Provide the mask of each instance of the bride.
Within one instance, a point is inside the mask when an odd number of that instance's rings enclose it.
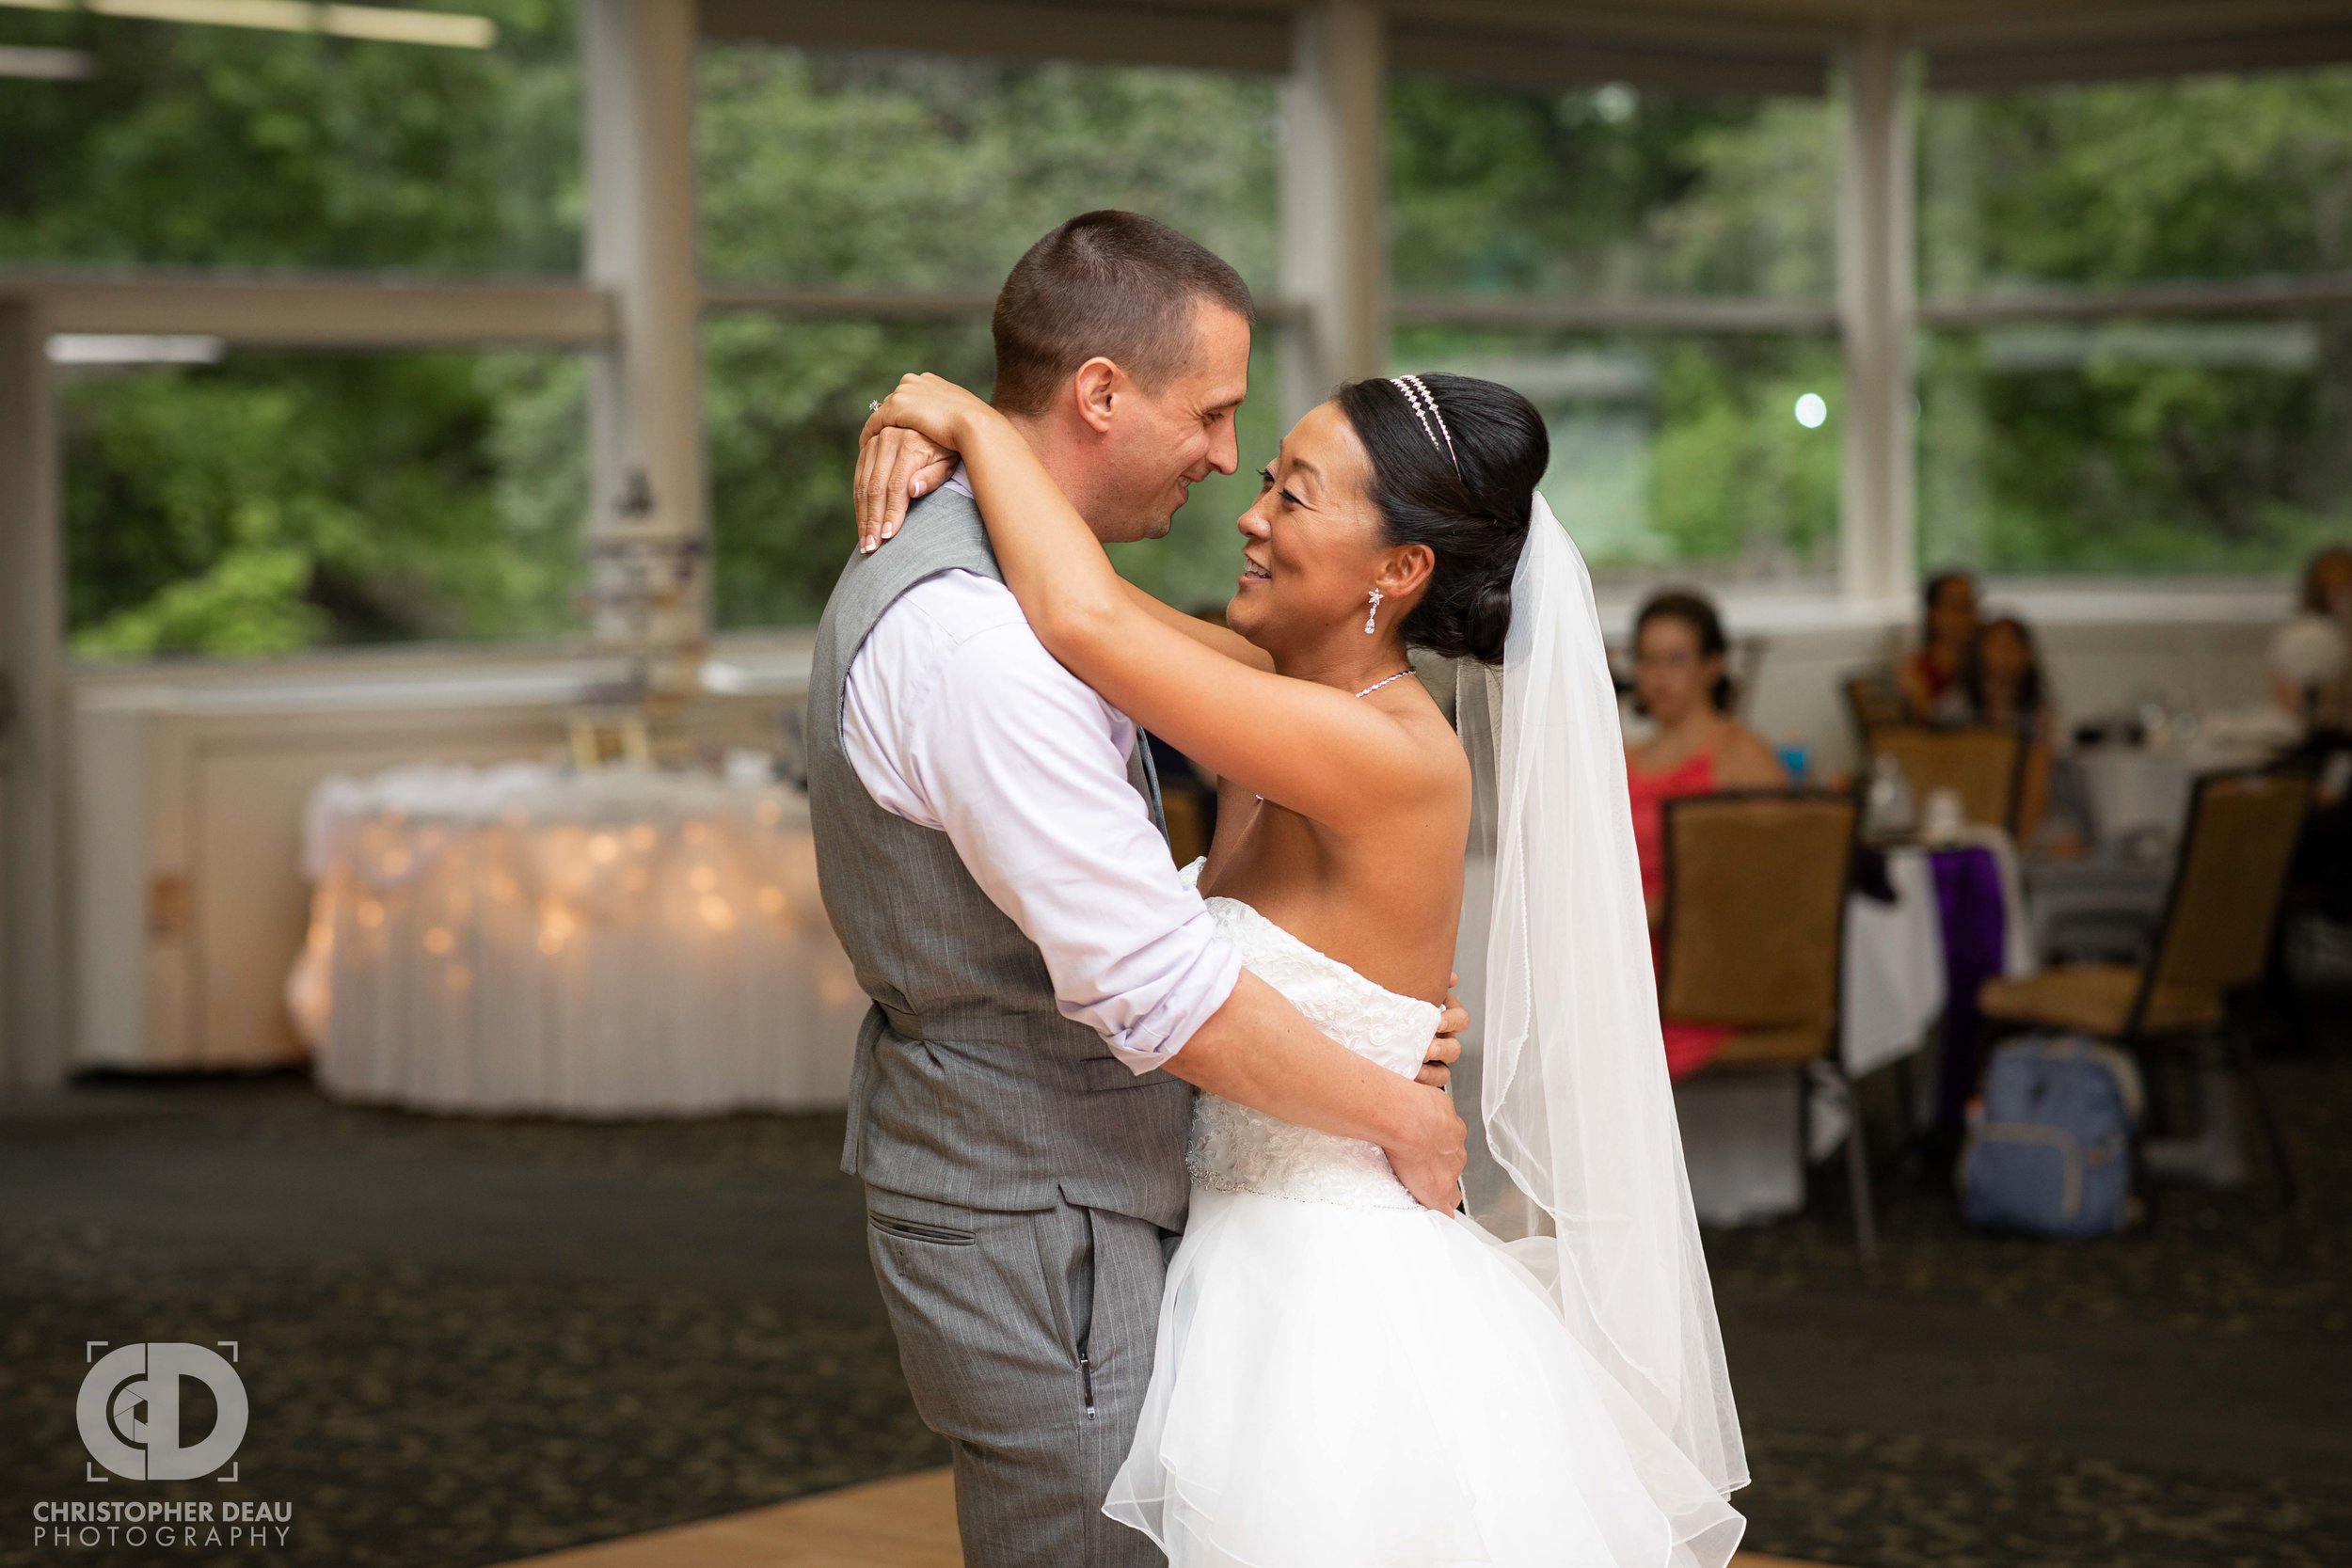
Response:
[[[1045,648],[1112,704],[1220,778],[1214,847],[1186,871],[1244,961],[1335,1040],[1404,1075],[1418,1069],[1458,951],[1485,953],[1481,1070],[1488,1223],[1418,1206],[1376,1149],[1202,1095],[1190,1138],[1191,1214],[1167,1275],[1151,1380],[1136,1434],[1103,1510],[1154,1540],[1177,1568],[1362,1568],[1375,1564],[1722,1568],[1745,1526],[1724,1497],[1748,1478],[1667,1086],[1611,681],[1582,560],[1534,488],[1549,457],[1542,420],[1523,397],[1489,381],[1435,374],[1350,383],[1291,429],[1240,526],[1245,564],[1224,630],[1183,615],[1126,584],[1020,435],[985,402],[938,376],[907,376],[866,426],[867,458],[898,429],[960,454],[1003,574]],[[1460,660],[1459,737],[1406,661],[1408,647]],[[1470,899],[1464,929],[1466,860],[1492,888]]]

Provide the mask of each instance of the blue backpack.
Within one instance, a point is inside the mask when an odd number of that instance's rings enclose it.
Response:
[[[2125,1053],[2078,1036],[2026,1037],[2000,1045],[1988,1067],[1981,1099],[1970,1107],[1968,1131],[1957,1171],[1963,1215],[1972,1224],[2072,1238],[2113,1234],[2127,1222],[2131,1186],[2131,1135],[2142,1111],[2142,1087],[2136,1065]]]

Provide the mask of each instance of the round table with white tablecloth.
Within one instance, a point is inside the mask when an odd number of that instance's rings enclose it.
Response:
[[[339,1097],[443,1111],[609,1117],[691,1115],[837,1105],[845,1100],[856,1033],[867,1005],[819,903],[805,799],[782,784],[628,766],[580,770],[523,764],[488,768],[421,766],[323,782],[305,814],[305,863],[314,884],[311,933],[288,982],[289,1002],[313,1051],[320,1085]]]

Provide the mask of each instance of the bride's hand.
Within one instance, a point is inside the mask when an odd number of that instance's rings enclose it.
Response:
[[[1437,1034],[1416,1079],[1426,1085],[1442,1089],[1450,1086],[1451,1066],[1459,1059],[1463,1050],[1459,1037],[1469,1025],[1469,1016],[1456,998],[1453,988],[1459,986],[1459,974],[1450,975],[1449,990]]]
[[[958,460],[957,453],[936,445],[912,430],[893,426],[867,436],[861,445],[853,485],[860,552],[868,553],[899,531],[911,501],[936,489],[953,475]]]
[[[933,490],[952,473],[957,454],[967,449],[974,425],[982,420],[1002,418],[982,400],[954,383],[935,375],[909,373],[871,415],[863,431],[854,487],[860,551],[867,554],[898,531],[911,499]]]

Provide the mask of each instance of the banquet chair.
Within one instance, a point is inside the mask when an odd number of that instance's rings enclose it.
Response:
[[[2267,973],[2272,939],[2313,786],[2310,774],[2294,769],[2251,769],[2211,773],[2198,780],[2180,857],[2149,962],[2138,964],[2070,964],[2023,979],[1993,978],[1979,989],[1979,1010],[1989,1028],[2079,1031],[2137,1050],[2175,1041],[2218,1038],[2249,1101],[2271,1153],[2286,1207],[2296,1202],[2296,1183],[2287,1149],[2256,1072],[2244,1014]]]
[[[2024,738],[2012,730],[1995,726],[1945,726],[1906,722],[1875,726],[1867,732],[1867,744],[1873,762],[1882,753],[1895,757],[1922,807],[1931,791],[1948,786],[1960,796],[1966,822],[1998,827],[2014,834],[2027,752]]]
[[[1851,795],[1819,791],[1756,791],[1695,795],[1664,803],[1664,910],[1660,942],[1662,1015],[1678,1022],[1723,1026],[1735,1032],[1700,1072],[1789,1071],[1799,1078],[1801,1159],[1808,1140],[1805,1078],[1811,1064],[1823,1063],[1845,1085],[1853,1112],[1849,1151],[1855,1243],[1866,1262],[1876,1257],[1875,1228],[1860,1107],[1838,1050],[1845,912],[1859,809]]]
[[[1911,718],[1908,706],[1899,689],[1881,673],[1869,673],[1850,677],[1841,684],[1847,706],[1858,740],[1868,750],[1872,733],[1881,727],[1906,723]]]
[[[1207,815],[1203,803],[1204,791],[1195,783],[1164,778],[1162,782],[1162,805],[1172,859],[1180,866],[1189,864],[1192,860],[1207,854],[1210,837],[1206,829]]]

